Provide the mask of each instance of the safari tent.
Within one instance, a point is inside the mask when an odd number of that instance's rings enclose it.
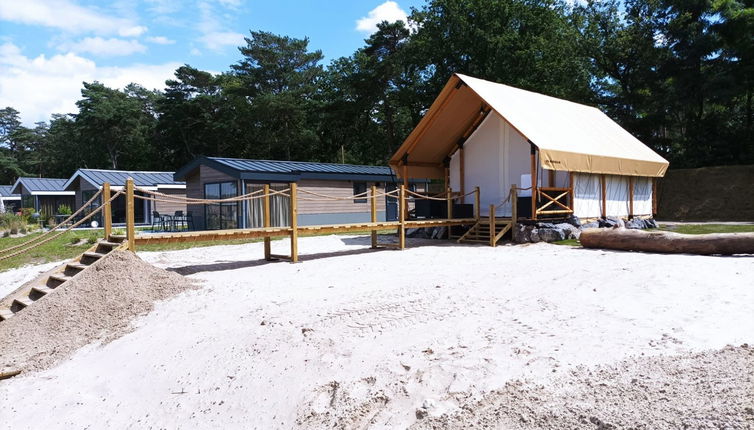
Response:
[[[512,204],[509,195],[514,184],[518,189],[518,218],[564,217],[573,214],[581,218],[645,216],[653,214],[654,179],[664,175],[669,163],[596,108],[456,73],[450,79],[423,118],[390,160],[390,165],[398,176],[405,180],[416,177],[442,179],[449,188],[462,194],[480,186],[480,206],[483,214],[494,204],[498,216],[511,216]]]

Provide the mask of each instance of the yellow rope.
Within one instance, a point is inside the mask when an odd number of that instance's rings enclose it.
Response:
[[[68,218],[47,231],[38,236],[27,241],[11,247],[0,250],[0,254],[3,254],[7,252],[27,245],[34,242],[38,241],[57,230],[60,226],[65,224],[69,222],[78,215],[90,205],[97,197],[101,195],[102,191],[103,190],[99,190],[85,203],[75,212],[68,217]]]
[[[158,192],[136,187],[135,190],[139,191],[143,193],[162,197],[170,200],[174,202],[179,201],[189,203],[201,204],[202,203],[230,203],[239,201],[248,200],[253,196],[263,193],[263,190],[259,190],[243,195],[231,197],[224,199],[204,199],[173,195]],[[141,197],[136,195],[135,195],[135,197]]]
[[[0,257],[0,261],[2,261],[23,254],[48,242],[55,239],[65,233],[69,231],[78,226],[99,212],[102,211],[105,205],[103,203],[100,207],[93,211],[77,222],[73,224],[64,230],[42,241],[31,246],[7,255]],[[121,190],[111,197],[106,203],[110,203],[117,197],[124,192]]]

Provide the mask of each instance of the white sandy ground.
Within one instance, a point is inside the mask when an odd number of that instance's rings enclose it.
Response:
[[[28,265],[18,268],[0,272],[0,299],[5,297],[17,288],[27,282],[35,278],[41,274],[62,264],[63,260],[56,262],[51,262],[39,265]]]
[[[610,364],[630,356],[671,355],[754,342],[754,257],[720,257],[644,254],[587,250],[546,244],[490,247],[449,244],[435,241],[410,241],[408,250],[367,250],[367,237],[324,236],[299,240],[303,263],[261,263],[262,244],[254,244],[138,254],[147,261],[206,282],[203,287],[158,304],[153,312],[136,320],[136,330],[106,345],[89,345],[56,367],[0,382],[0,428],[247,428],[272,429],[331,425],[336,414],[355,416],[345,427],[404,428],[416,421],[416,410],[424,405],[432,417],[458,408],[449,392],[481,396],[513,379],[528,378],[543,382],[578,365]],[[275,241],[273,252],[286,253],[287,242]]]

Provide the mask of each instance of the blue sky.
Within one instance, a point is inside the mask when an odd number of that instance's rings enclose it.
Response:
[[[237,49],[250,29],[268,31],[300,38],[309,37],[311,49],[321,49],[327,62],[338,57],[348,55],[361,46],[379,21],[405,19],[411,8],[421,6],[425,0],[355,0],[334,0],[323,2],[300,0],[261,1],[257,0],[134,0],[99,1],[71,0],[0,0],[0,107],[12,106],[20,111],[25,124],[48,119],[51,113],[66,113],[75,111],[74,101],[80,96],[81,82],[97,80],[114,87],[121,87],[130,82],[137,82],[149,88],[162,88],[164,80],[171,77],[176,67],[187,63],[205,70],[221,72],[240,59]]]

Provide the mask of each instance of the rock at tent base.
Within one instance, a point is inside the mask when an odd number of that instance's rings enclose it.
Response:
[[[575,227],[581,227],[581,223],[579,217],[578,217],[574,215],[570,215],[565,221],[567,223]]]
[[[529,233],[530,242],[532,243],[536,243],[540,242],[539,230],[537,228],[533,227],[532,227]]]
[[[540,240],[546,242],[554,242],[564,240],[566,237],[564,230],[556,228],[542,228],[538,230],[538,235]]]
[[[594,222],[590,222],[581,226],[582,229],[593,228],[599,228],[600,226],[600,224],[596,221],[592,221]]]
[[[512,230],[512,241],[517,244],[526,243],[530,241],[529,237],[527,234],[527,230],[525,225],[521,224],[515,224]]]

